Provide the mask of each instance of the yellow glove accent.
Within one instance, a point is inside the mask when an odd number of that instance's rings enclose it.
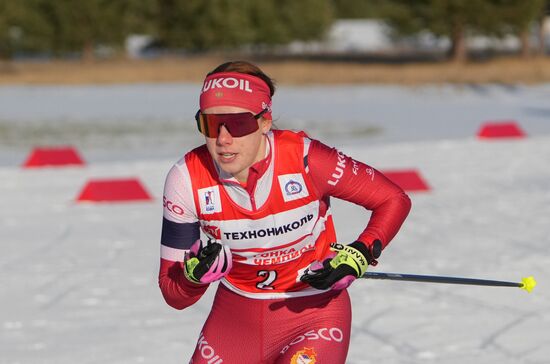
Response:
[[[354,269],[358,278],[363,276],[366,271],[368,267],[368,263],[366,259],[362,253],[358,250],[351,246],[337,243],[332,243],[330,249],[338,254],[330,261],[330,265],[335,269],[342,264],[346,264]]]
[[[195,283],[200,283],[200,281],[195,278],[193,274],[195,268],[199,263],[200,262],[198,258],[196,256],[185,261],[185,266],[184,273],[187,279]]]

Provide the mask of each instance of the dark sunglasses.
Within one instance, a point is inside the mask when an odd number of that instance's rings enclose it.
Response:
[[[195,117],[199,131],[208,138],[217,138],[222,125],[225,126],[232,137],[242,137],[257,131],[259,127],[257,120],[269,110],[267,108],[255,115],[248,112],[243,113],[221,114],[205,114],[198,110]]]

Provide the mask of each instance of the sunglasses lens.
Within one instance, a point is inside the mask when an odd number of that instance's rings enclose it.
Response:
[[[198,112],[196,118],[198,128],[201,133],[210,138],[214,138],[218,137],[220,129],[222,125],[228,130],[232,137],[241,137],[253,133],[259,128],[257,119],[250,113],[222,114],[205,114]]]

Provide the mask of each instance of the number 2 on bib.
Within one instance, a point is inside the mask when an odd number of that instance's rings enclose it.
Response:
[[[258,271],[257,276],[260,277],[264,277],[264,280],[261,281],[256,284],[257,289],[269,290],[274,289],[272,285],[272,283],[276,280],[277,276],[277,272],[272,270],[270,271],[264,270],[260,270],[262,271]]]

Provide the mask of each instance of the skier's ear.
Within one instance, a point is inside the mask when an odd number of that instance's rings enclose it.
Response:
[[[261,119],[260,117],[260,127],[261,131],[263,134],[267,134],[271,129],[272,125],[272,121],[271,119],[267,119],[262,117]]]

